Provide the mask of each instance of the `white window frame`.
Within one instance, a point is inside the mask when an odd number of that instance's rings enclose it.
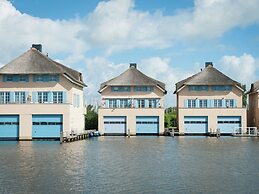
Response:
[[[188,99],[187,102],[187,107],[190,108],[196,108],[196,99]]]
[[[225,102],[226,103],[226,107],[233,108],[234,106],[234,100],[232,99],[226,99]]]
[[[38,103],[47,103],[48,101],[48,92],[38,92]]]
[[[223,100],[221,99],[214,99],[214,107],[217,108],[222,108],[223,106]]]
[[[26,103],[26,99],[25,92],[15,92],[15,103],[22,104]]]
[[[0,92],[0,104],[6,104],[10,103],[10,92]]]
[[[145,108],[145,99],[139,99],[137,100],[138,104],[138,108]]]
[[[57,91],[58,92],[53,92],[53,103],[63,103],[63,92]]]
[[[207,108],[208,106],[207,100],[205,99],[200,99],[199,102],[199,108]]]

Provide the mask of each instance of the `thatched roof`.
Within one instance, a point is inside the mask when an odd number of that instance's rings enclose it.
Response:
[[[82,75],[81,73],[77,71],[67,67],[51,59],[47,56],[43,55],[41,52],[34,48],[31,48],[31,49],[21,55],[7,64],[0,68],[0,74],[63,74],[67,76],[74,81],[84,86],[86,86],[83,81]]]
[[[131,66],[124,72],[118,76],[101,84],[99,92],[105,87],[108,86],[155,86],[161,88],[165,93],[167,92],[165,89],[165,85],[164,83],[149,77],[144,74],[136,68],[136,64],[135,66]]]
[[[240,87],[241,89],[241,84],[238,82],[233,80],[215,68],[211,65],[208,65],[200,72],[177,83],[176,84],[176,89],[174,93],[177,93],[179,89],[185,85],[236,85]]]

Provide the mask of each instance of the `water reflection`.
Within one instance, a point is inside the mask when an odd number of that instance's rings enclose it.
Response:
[[[233,138],[223,137],[219,138],[197,137],[129,137],[100,137],[83,141],[68,143],[60,145],[59,142],[52,141],[20,142],[0,142],[1,168],[0,193],[189,193],[255,193],[259,188],[257,181],[259,177],[259,170],[258,166],[259,160],[259,139],[255,138]]]

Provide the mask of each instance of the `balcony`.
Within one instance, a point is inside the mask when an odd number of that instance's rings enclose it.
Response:
[[[161,99],[103,99],[101,102],[101,107],[99,108],[106,109],[159,109],[163,108],[162,101]]]

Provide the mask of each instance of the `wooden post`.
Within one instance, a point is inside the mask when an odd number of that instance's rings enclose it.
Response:
[[[60,132],[60,144],[64,143],[63,142],[63,132]]]
[[[220,137],[220,129],[218,127],[216,131],[216,136],[217,138]]]

